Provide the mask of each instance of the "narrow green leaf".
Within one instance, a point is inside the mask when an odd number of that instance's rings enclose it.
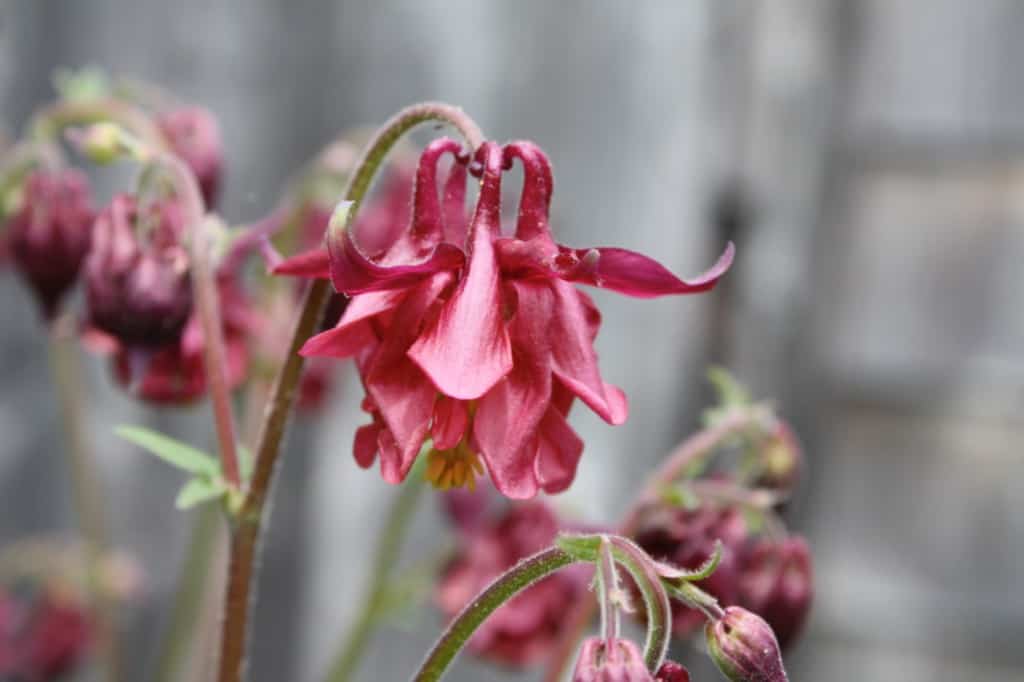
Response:
[[[174,505],[179,509],[184,510],[221,497],[227,489],[223,480],[218,477],[214,478],[197,477],[191,479],[181,488]]]
[[[219,465],[216,459],[205,453],[191,446],[159,433],[145,428],[132,426],[121,426],[114,429],[117,435],[142,448],[173,466],[194,474],[212,477],[219,473]]]

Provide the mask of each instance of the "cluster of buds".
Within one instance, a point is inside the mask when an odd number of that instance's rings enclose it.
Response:
[[[553,493],[565,490],[573,481],[584,444],[565,419],[577,397],[610,424],[621,424],[628,416],[625,395],[602,379],[593,345],[601,317],[592,300],[574,285],[579,282],[641,297],[708,291],[731,264],[731,245],[713,268],[693,281],[680,280],[655,261],[639,254],[615,248],[571,249],[553,241],[548,220],[553,184],[550,164],[542,151],[531,142],[483,143],[471,157],[452,139],[438,139],[423,150],[416,174],[412,217],[402,231],[347,229],[348,205],[342,203],[332,220],[325,250],[304,253],[276,266],[277,273],[330,278],[337,290],[353,298],[336,327],[309,340],[302,351],[305,356],[354,357],[368,396],[363,405],[373,421],[358,431],[353,449],[357,462],[366,468],[379,458],[383,477],[394,484],[404,480],[427,437],[433,441],[429,477],[439,488],[473,486],[485,467],[498,490],[508,498],[527,499],[542,491]],[[503,175],[517,159],[523,164],[524,178],[515,227],[508,234],[502,229],[501,188]],[[467,222],[465,199],[468,172],[481,178],[475,211]],[[443,183],[438,183],[440,162],[447,156],[453,157]]]

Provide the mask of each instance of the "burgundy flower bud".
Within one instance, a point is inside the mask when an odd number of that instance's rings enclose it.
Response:
[[[219,126],[216,119],[210,111],[200,107],[185,107],[169,111],[159,117],[158,124],[174,153],[184,160],[196,176],[206,205],[211,207],[216,200],[221,181],[223,162],[223,148]]]
[[[141,209],[132,195],[118,195],[96,220],[91,248],[85,262],[86,297],[90,322],[96,328],[111,335],[128,347],[154,348],[178,342],[192,309],[188,254],[182,242],[185,226],[181,207],[173,201],[163,200]]]
[[[759,616],[740,607],[728,607],[721,618],[707,624],[705,630],[709,654],[721,672],[732,682],[788,682],[784,669],[779,646],[771,627]]]
[[[55,317],[62,299],[75,283],[84,258],[89,249],[94,216],[87,179],[84,174],[73,169],[53,172],[37,171],[32,173],[25,182],[20,210],[11,217],[8,223],[8,247],[14,262],[37,296],[48,319]]]
[[[559,520],[549,507],[539,502],[530,502],[510,507],[501,517],[482,520],[463,531],[463,541],[455,556],[443,570],[435,595],[435,602],[447,616],[453,617],[495,578],[520,560],[550,545],[559,529]],[[534,584],[495,611],[474,634],[468,648],[478,656],[512,667],[522,667],[543,661],[558,643],[568,625],[567,620],[573,605],[586,591],[586,573],[570,568],[558,572]]]
[[[739,579],[740,603],[763,617],[772,626],[781,647],[785,649],[794,642],[800,633],[808,615],[813,597],[813,573],[811,553],[806,542],[802,537],[790,537],[780,542],[762,540],[755,544],[744,556]]]
[[[93,637],[92,624],[84,609],[76,603],[62,601],[47,595],[36,607],[22,645],[19,668],[22,678],[41,682],[55,680],[71,671],[84,657],[91,645]]]
[[[761,453],[763,469],[754,484],[760,487],[784,492],[790,490],[795,486],[803,467],[803,452],[795,433],[786,423],[779,421],[774,431],[768,438]]]
[[[690,675],[687,669],[680,664],[670,660],[666,660],[659,669],[655,677],[655,682],[690,682]]]
[[[614,640],[610,649],[604,638],[592,637],[583,642],[580,653],[572,678],[572,682],[655,682],[646,667],[643,658],[637,646],[630,640]]]
[[[705,505],[693,510],[660,503],[651,505],[642,510],[635,539],[639,546],[656,559],[686,569],[696,569],[713,555],[717,539],[723,543],[721,560],[713,575],[695,584],[725,604],[735,604],[739,596],[738,584],[740,560],[749,538],[749,530],[742,514],[734,508],[718,508]],[[679,637],[688,637],[705,621],[701,611],[689,608],[677,601],[673,601],[673,633]]]

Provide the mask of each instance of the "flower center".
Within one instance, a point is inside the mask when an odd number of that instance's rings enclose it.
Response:
[[[463,440],[454,448],[447,450],[431,449],[427,455],[428,460],[425,472],[425,478],[438,489],[444,490],[452,488],[466,487],[471,491],[475,489],[476,478],[484,473],[484,468],[477,454],[470,449]]]

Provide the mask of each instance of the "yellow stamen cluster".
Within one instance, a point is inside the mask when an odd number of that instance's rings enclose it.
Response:
[[[464,441],[454,448],[447,450],[431,449],[427,455],[428,460],[425,471],[425,478],[438,489],[444,490],[452,488],[466,487],[471,491],[475,489],[476,478],[484,473],[484,467],[478,455],[469,448]]]

